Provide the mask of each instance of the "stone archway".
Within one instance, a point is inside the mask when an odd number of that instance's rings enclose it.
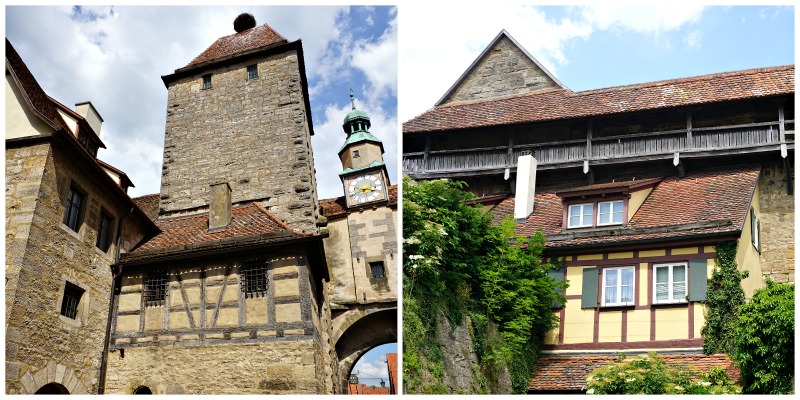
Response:
[[[24,373],[20,379],[21,386],[20,390],[20,394],[34,394],[47,386],[47,390],[64,388],[68,394],[90,394],[80,381],[79,375],[72,368],[50,361],[47,366],[37,371],[28,371]]]
[[[48,383],[37,390],[34,394],[38,395],[43,394],[43,395],[60,394],[70,394],[66,387],[58,383]]]
[[[335,336],[336,349],[339,360],[339,378],[343,389],[346,393],[348,375],[358,359],[369,350],[379,345],[397,341],[397,308],[388,308],[384,309],[363,309],[351,310],[336,318],[344,318],[344,324],[337,324],[340,328]]]

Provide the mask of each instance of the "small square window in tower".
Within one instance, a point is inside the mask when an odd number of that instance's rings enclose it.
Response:
[[[241,291],[245,294],[245,298],[265,297],[267,292],[267,271],[269,264],[268,262],[261,260],[249,260],[244,262],[240,269]]]
[[[203,84],[202,85],[202,89],[211,89],[212,85],[211,80],[211,74],[207,74],[202,76],[202,80]]]
[[[377,262],[371,262],[369,263],[371,272],[371,277],[374,278],[385,278],[385,273],[384,264],[381,260]]]
[[[86,195],[73,186],[70,186],[65,202],[65,210],[62,222],[74,231],[78,232],[80,227],[84,202]]]
[[[76,285],[66,282],[62,302],[60,314],[71,319],[76,319],[79,303],[85,291]]]
[[[144,292],[143,294],[145,306],[161,306],[165,304],[168,282],[166,273],[162,272],[153,272],[145,276],[143,280],[143,286]]]
[[[247,80],[253,80],[258,78],[258,70],[257,65],[253,65],[247,66]]]
[[[100,215],[98,228],[97,235],[97,239],[96,246],[100,249],[105,252],[109,249],[112,239],[112,227],[113,221],[111,217],[107,214],[105,212],[101,212]]]

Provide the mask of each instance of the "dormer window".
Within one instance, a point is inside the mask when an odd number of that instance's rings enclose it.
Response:
[[[605,225],[623,224],[623,200],[618,200],[614,201],[598,202],[598,211],[597,224],[598,226]]]
[[[588,203],[584,204],[578,204],[570,205],[569,207],[568,228],[591,227],[593,218],[593,203]]]

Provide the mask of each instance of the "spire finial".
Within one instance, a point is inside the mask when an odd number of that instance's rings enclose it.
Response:
[[[354,96],[352,88],[350,88],[350,95],[352,108],[353,110],[357,109],[355,107],[354,100]]]

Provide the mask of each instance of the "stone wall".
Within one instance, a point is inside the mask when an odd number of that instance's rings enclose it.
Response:
[[[31,393],[50,382],[60,383],[72,393],[97,393],[102,350],[104,341],[111,283],[110,267],[115,253],[114,244],[105,253],[96,247],[97,224],[101,208],[116,218],[124,212],[126,207],[103,193],[108,189],[99,185],[97,179],[100,170],[93,173],[75,163],[60,149],[47,143],[6,150],[7,203],[6,238],[7,242],[6,331],[6,393]],[[71,184],[86,192],[82,221],[77,233],[62,223],[65,197]],[[61,315],[61,306],[67,281],[83,291],[75,319]]]
[[[759,195],[761,210],[760,218],[761,224],[761,262],[764,279],[770,279],[777,282],[794,282],[795,266],[794,252],[795,248],[794,223],[794,196],[786,194],[786,171],[780,163],[774,163],[763,167],[759,180]]]
[[[366,208],[351,212],[347,217],[329,221],[328,225],[329,235],[324,241],[327,261],[331,277],[331,302],[340,305],[397,301],[397,233],[395,229],[396,209],[385,207]],[[372,278],[369,262],[382,261],[384,265],[385,278]]]
[[[503,37],[496,45],[488,51],[475,67],[442,103],[443,104],[513,95],[560,87],[549,77],[518,47],[508,37]]]
[[[130,394],[141,386],[146,386],[155,394],[320,394],[317,369],[318,345],[313,339],[264,343],[231,344],[212,346],[169,346],[113,350],[109,355],[106,394]]]
[[[168,96],[160,206],[161,213],[168,215],[206,210],[210,199],[210,184],[226,181],[231,185],[233,203],[255,200],[261,202],[267,209],[294,229],[317,233],[318,205],[310,136],[296,51],[287,52],[198,73],[170,84]],[[258,63],[258,79],[247,80],[246,66]],[[212,88],[202,89],[202,75],[211,73]]]

